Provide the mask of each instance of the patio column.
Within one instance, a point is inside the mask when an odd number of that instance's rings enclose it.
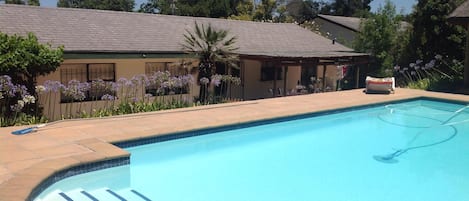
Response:
[[[272,94],[274,98],[277,96],[277,70],[279,66],[279,64],[280,63],[276,62],[275,62],[274,67],[273,71],[274,69],[273,85]]]
[[[326,78],[326,74],[327,66],[325,63],[323,66],[322,82],[322,92],[325,92],[326,83],[326,79],[324,78]]]
[[[287,65],[285,66],[284,67],[284,75],[283,73],[284,81],[283,92],[282,96],[286,96],[287,88],[287,79],[288,65]]]
[[[242,98],[244,100],[246,100],[245,95],[245,75],[246,77],[245,72],[245,66],[244,62],[241,61],[240,64],[240,76],[241,82]]]
[[[355,80],[356,81],[355,84],[355,88],[359,88],[359,76],[360,68],[357,64],[355,67],[356,67],[356,71]]]

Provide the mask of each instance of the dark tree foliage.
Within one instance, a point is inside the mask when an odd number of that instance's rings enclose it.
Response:
[[[27,5],[36,6],[40,6],[40,4],[39,0],[5,0],[5,3],[8,4],[12,4]]]
[[[465,35],[462,27],[448,23],[447,17],[455,8],[461,4],[464,0],[419,0],[411,17],[412,19],[413,30],[407,52],[411,60],[419,59],[428,60],[433,58],[437,54],[450,57],[451,59],[463,60],[464,54]]]
[[[126,11],[130,12],[133,10],[135,2],[134,0],[58,0],[57,5],[57,7],[77,8],[94,9],[107,10],[122,11]]]
[[[257,5],[253,16],[253,20],[256,21],[272,21],[273,19],[273,15],[276,10],[277,6],[277,1],[275,0],[261,0]]]
[[[248,21],[252,21],[253,19],[253,15],[255,11],[254,2],[253,2],[250,0],[243,0],[239,1],[235,9],[235,11],[233,15],[229,16],[230,19],[243,20]]]
[[[287,12],[289,16],[291,16],[294,20],[300,24],[301,24],[306,21],[312,20],[316,15],[320,13],[321,9],[322,8],[327,4],[321,1],[307,0],[290,0],[286,5]]]
[[[192,16],[202,17],[221,18],[226,18],[237,13],[236,7],[241,0],[176,0],[148,0],[147,2],[140,5],[139,12],[152,13],[167,14],[171,15]]]
[[[370,4],[372,0],[335,0],[335,1],[331,3],[329,8],[332,10],[328,11],[324,11],[326,12],[330,12],[327,14],[330,14],[340,16],[349,16],[347,17],[353,16],[357,17],[366,15],[370,10],[371,8],[369,4]]]
[[[159,0],[148,0],[148,1],[141,4],[139,9],[138,12],[147,13],[151,13],[155,14],[160,12]]]

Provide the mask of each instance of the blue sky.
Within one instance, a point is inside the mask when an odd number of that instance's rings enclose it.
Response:
[[[402,10],[404,14],[409,14],[412,10],[412,6],[417,3],[415,2],[418,0],[391,0],[396,6],[397,11],[399,12]],[[370,5],[371,5],[373,13],[375,11],[376,11],[379,7],[384,5],[385,0],[373,0]],[[40,0],[41,6],[51,7],[55,7],[57,2],[57,0]],[[138,8],[141,3],[147,1],[145,0],[135,0],[136,4],[135,8]]]
[[[401,11],[405,14],[409,14],[412,10],[413,4],[414,6],[417,2],[417,0],[391,0],[391,2],[396,6],[396,10],[399,14]],[[373,0],[370,4],[372,12],[376,12],[376,10],[380,7],[384,6],[385,2],[385,0]]]

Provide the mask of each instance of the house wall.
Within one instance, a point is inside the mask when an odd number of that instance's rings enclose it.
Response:
[[[274,81],[261,81],[261,72],[262,62],[255,60],[243,60],[244,71],[243,75],[244,87],[244,99],[248,100],[273,97],[269,89],[273,89]],[[301,78],[301,66],[289,66],[287,76],[287,91],[290,91],[296,87],[297,83]],[[281,80],[277,80],[276,86],[278,90],[279,88],[283,91],[284,85],[284,78]]]
[[[335,39],[340,43],[346,46],[351,47],[352,47],[354,39],[355,39],[357,33],[354,31],[337,24],[333,23],[332,23],[321,18],[318,17],[313,20],[319,27],[319,31],[324,35],[331,39]]]
[[[89,114],[95,112],[92,109],[98,110],[113,105],[117,105],[120,101],[87,101],[76,103],[61,103],[60,93],[48,93],[40,96],[39,101],[43,108],[45,116],[52,120],[79,116],[81,114]],[[131,79],[134,75],[145,74],[145,63],[150,62],[181,62],[181,59],[173,58],[175,59],[156,59],[146,58],[144,59],[66,59],[61,66],[68,64],[80,64],[111,63],[115,64],[115,78],[116,82],[120,78],[124,78]],[[61,81],[60,66],[57,71],[51,73],[45,76],[41,76],[37,78],[37,85],[43,85],[45,81],[49,80],[54,81]],[[182,98],[191,102],[192,102],[194,96],[198,96],[199,88],[198,84],[192,84],[189,90],[189,94],[183,94]],[[167,101],[182,97],[179,95],[165,95],[165,101]],[[193,60],[187,72],[194,72],[193,67],[197,65],[197,61]],[[143,86],[136,91],[136,94],[145,94],[143,91]],[[197,78],[197,74],[193,74],[194,78]],[[117,94],[118,97],[122,97],[122,94]]]
[[[243,100],[248,100],[266,98],[270,98],[273,96],[270,89],[275,92],[280,96],[284,95],[284,81],[283,72],[288,68],[286,80],[286,85],[287,95],[292,94],[295,90],[298,82],[301,78],[301,66],[283,66],[282,75],[282,80],[276,80],[276,86],[277,90],[273,90],[274,86],[274,81],[261,81],[261,73],[262,61],[243,59],[241,62],[241,70],[240,74],[242,81],[240,86],[231,85],[228,89],[228,96],[233,99]],[[40,96],[39,101],[42,105],[44,109],[44,113],[49,119],[54,120],[64,118],[77,117],[86,114],[94,113],[98,110],[104,108],[118,105],[123,98],[116,101],[89,101],[70,103],[61,103],[61,98],[59,93],[48,93]],[[180,62],[182,59],[154,59],[146,58],[144,59],[66,59],[62,65],[72,64],[109,63],[115,64],[115,79],[124,78],[130,79],[136,75],[145,73],[145,62]],[[190,101],[198,95],[200,87],[196,84],[192,84],[188,94],[178,95],[166,95],[164,101],[181,98]],[[328,66],[326,73],[326,86],[333,91],[336,87],[337,71],[335,66]],[[58,70],[48,75],[39,77],[38,84],[42,85],[46,80],[61,81],[60,66]],[[191,72],[195,79],[197,78],[197,69],[193,66],[197,66],[197,61],[193,61],[187,72]],[[145,88],[141,87],[136,92],[137,96],[143,96]],[[318,66],[317,76],[322,79],[322,66]],[[117,97],[125,97],[122,93],[118,92]],[[281,92],[279,95],[279,88]]]
[[[337,86],[338,74],[339,71],[336,65],[326,65],[326,70],[325,87],[324,91],[335,91]],[[319,83],[319,87],[320,87],[324,86],[322,84],[324,67],[323,65],[319,65],[317,69],[317,74],[319,79],[320,78],[321,79],[321,83]]]

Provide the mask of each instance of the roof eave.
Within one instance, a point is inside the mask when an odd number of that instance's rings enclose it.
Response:
[[[448,20],[448,22],[453,23],[451,24],[464,25],[462,26],[469,24],[469,17],[449,17]]]
[[[295,60],[308,59],[319,59],[338,58],[342,58],[361,57],[368,57],[371,55],[366,53],[351,52],[349,53],[353,53],[353,55],[349,54],[340,55],[320,56],[288,56],[284,55],[268,54],[249,54],[243,53],[245,54],[239,54],[241,58],[242,57],[246,58],[255,57],[269,59],[291,59]]]
[[[337,25],[347,29],[354,32],[360,32],[360,30],[358,30],[350,26],[346,25],[343,24],[332,20],[324,17],[320,15],[315,16],[318,17],[324,20]]]
[[[111,51],[107,50],[103,51],[89,50],[65,50],[64,53],[64,59],[116,59],[116,58],[120,59],[153,58],[190,58],[194,57],[193,55],[186,53],[182,51]]]

